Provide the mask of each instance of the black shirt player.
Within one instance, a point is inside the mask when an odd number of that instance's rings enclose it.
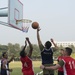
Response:
[[[40,40],[39,31],[40,31],[39,27],[37,28],[37,40],[38,40],[38,44],[41,52],[42,63],[44,66],[50,66],[50,65],[53,65],[53,50],[55,50],[51,47],[52,46],[52,43],[54,44],[54,45],[58,50],[57,45],[54,43],[53,39],[51,39],[51,42],[50,41],[48,41],[45,43],[45,46],[42,44],[41,40]],[[43,69],[43,75],[54,75],[54,71],[53,70],[45,70],[45,69]],[[51,43],[51,42],[53,42]]]

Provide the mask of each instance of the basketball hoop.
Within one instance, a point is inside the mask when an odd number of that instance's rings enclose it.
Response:
[[[32,21],[28,19],[23,19],[19,20],[16,20],[16,25],[22,23],[22,31],[27,33],[29,29],[30,25]]]

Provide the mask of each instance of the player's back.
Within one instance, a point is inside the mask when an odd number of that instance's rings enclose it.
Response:
[[[75,75],[75,59],[74,59],[71,57],[68,56],[63,58],[64,63],[65,63],[63,67],[64,69],[64,75]]]
[[[20,58],[22,63],[22,69],[23,75],[34,75],[33,67],[32,62],[32,60],[27,56],[23,57]]]
[[[22,72],[24,70],[28,70],[32,69],[32,60],[27,56],[23,58],[21,58],[22,66],[23,67]]]

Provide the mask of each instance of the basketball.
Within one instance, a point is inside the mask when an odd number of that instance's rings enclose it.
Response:
[[[38,22],[33,22],[32,24],[32,28],[35,29],[37,29],[39,25]]]

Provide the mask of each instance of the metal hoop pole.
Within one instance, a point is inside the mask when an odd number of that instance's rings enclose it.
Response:
[[[5,8],[0,8],[0,10],[7,9],[9,7],[3,7]]]
[[[0,8],[0,17],[7,17],[8,15],[8,7],[3,7],[5,8]]]

